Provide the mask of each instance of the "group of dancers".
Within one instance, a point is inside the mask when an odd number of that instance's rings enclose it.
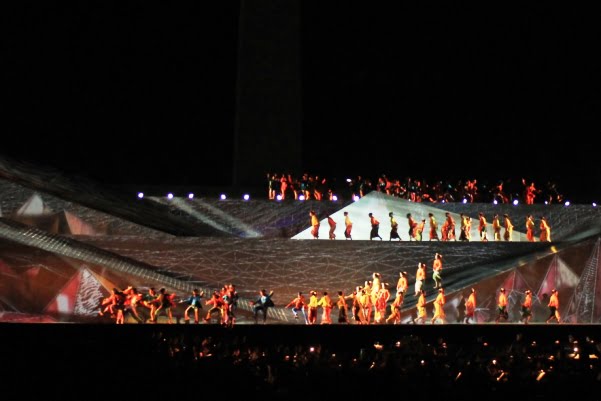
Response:
[[[399,273],[399,277],[396,285],[396,296],[388,308],[391,297],[390,284],[383,281],[380,273],[374,272],[370,280],[366,280],[364,284],[357,286],[351,294],[347,295],[342,291],[338,291],[335,301],[326,290],[319,297],[316,290],[310,291],[308,301],[301,291],[284,307],[291,308],[295,319],[303,318],[304,323],[310,325],[317,324],[318,310],[322,307],[321,324],[332,324],[332,309],[338,308],[338,323],[347,324],[354,322],[356,324],[400,324],[402,306],[409,287],[408,273],[404,271]],[[432,276],[437,296],[433,304],[434,308],[431,323],[446,323],[444,308],[446,300],[442,283],[442,255],[435,253]],[[427,305],[425,284],[427,273],[426,264],[419,262],[416,274],[415,291],[414,295],[418,298],[417,305],[417,316],[410,320],[415,323],[425,323],[428,318],[426,310]],[[349,302],[351,307],[351,311],[349,316]]]
[[[225,326],[234,326],[236,319],[235,312],[237,308],[238,295],[234,284],[224,285],[219,291],[214,291],[209,299],[203,302],[204,292],[198,289],[193,289],[190,295],[181,299],[174,293],[168,293],[165,288],[160,288],[158,292],[151,286],[145,294],[138,291],[136,287],[128,286],[124,291],[114,287],[111,294],[101,301],[99,316],[109,315],[118,324],[125,324],[125,315],[130,315],[137,323],[157,323],[158,317],[164,315],[167,319],[168,324],[175,323],[172,310],[177,304],[184,304],[186,307],[184,311],[184,321],[187,325],[192,320],[198,324],[202,320],[209,324],[215,317],[217,322]],[[205,316],[201,312],[203,305],[210,306]]]
[[[467,242],[471,241],[472,218],[466,214],[460,213],[460,229],[458,239],[456,235],[456,224],[455,220],[450,212],[446,212],[444,222],[440,230],[440,237],[438,231],[438,223],[433,213],[428,213],[429,225],[429,241],[460,241]],[[512,241],[514,226],[509,215],[505,213],[502,217],[496,213],[492,218],[493,240],[498,241]],[[407,213],[408,230],[407,237],[409,241],[422,241],[424,231],[426,227],[426,218],[419,221],[415,220],[411,213]],[[551,242],[551,228],[546,218],[541,215],[539,227],[540,231],[539,242]],[[378,239],[383,240],[379,233],[380,222],[371,211],[368,215],[371,227],[369,240]],[[478,233],[482,242],[488,242],[488,222],[484,214],[479,212]],[[403,241],[398,231],[399,225],[393,212],[389,212],[390,228],[389,241],[395,240]],[[310,214],[311,234],[315,240],[319,238],[320,221],[315,211],[311,209]],[[536,241],[534,233],[536,225],[533,215],[528,215],[525,224],[527,240],[531,242]],[[353,223],[349,215],[348,211],[344,211],[345,238],[352,240]],[[336,221],[328,214],[327,219],[329,230],[328,237],[332,240],[336,239]]]

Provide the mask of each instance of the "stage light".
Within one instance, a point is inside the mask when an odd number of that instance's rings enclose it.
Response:
[[[597,207],[597,203],[595,202],[593,202],[592,205],[593,207]]]
[[[279,193],[276,197],[277,200],[280,201],[282,200],[282,197]]]
[[[188,196],[189,199],[193,199],[194,198],[194,194],[193,193],[189,193]]]
[[[498,202],[495,198],[493,201],[494,206],[495,205],[499,204],[498,203]]]
[[[351,183],[352,181],[352,179],[348,178],[346,180],[347,183]]]
[[[168,199],[173,199],[174,195],[172,193],[168,193],[167,196]]]
[[[513,199],[513,205],[516,206],[520,203],[519,202],[516,198],[514,201]]]
[[[543,202],[546,204],[544,205],[548,205],[549,204],[548,201]]]
[[[300,195],[298,198],[298,200],[303,201],[305,200],[305,196],[304,195]]]
[[[356,194],[353,198],[353,199],[355,202],[359,201],[360,197],[357,195]]]
[[[446,201],[444,199],[440,202],[442,203],[446,203]]]
[[[571,204],[569,200],[565,202],[564,205],[566,207],[570,206],[570,204]]]
[[[465,198],[463,198],[462,203],[465,204],[467,203],[467,199]]]
[[[337,201],[338,199],[336,195],[333,195],[332,197],[332,201]]]
[[[143,192],[139,192],[137,195],[138,198],[141,199],[144,197],[144,193]],[[593,204],[594,206],[596,205],[594,204]]]
[[[250,195],[248,194],[244,194],[243,197],[244,200],[247,201],[250,199]]]
[[[227,198],[226,194],[221,194],[220,197],[221,200],[226,200]]]

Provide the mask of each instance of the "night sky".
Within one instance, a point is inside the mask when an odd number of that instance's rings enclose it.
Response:
[[[442,179],[477,178],[481,180],[513,179],[556,180],[565,193],[582,202],[600,199],[601,167],[598,158],[601,103],[600,6],[482,4],[475,6],[394,3],[386,6],[363,2],[301,2],[301,63],[304,171],[338,178],[357,175]],[[239,1],[193,2],[126,1],[90,3],[42,1],[2,5],[3,137],[0,153],[118,184],[228,185],[231,179],[232,153],[235,123]],[[285,152],[272,156],[285,161]]]

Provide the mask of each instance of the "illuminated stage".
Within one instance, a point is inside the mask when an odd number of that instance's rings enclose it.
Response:
[[[237,375],[236,393],[254,391],[280,396],[299,387],[311,394],[309,386],[319,386],[321,395],[357,394],[352,382],[382,387],[397,379],[406,389],[403,394],[421,394],[432,382],[432,373],[445,371],[436,381],[442,395],[484,394],[493,387],[497,396],[522,393],[525,385],[537,394],[552,394],[568,383],[581,390],[595,383],[599,368],[594,350],[572,351],[582,345],[597,349],[594,336],[601,318],[599,259],[601,215],[598,209],[587,205],[519,206],[483,204],[414,204],[373,192],[357,202],[320,202],[162,198],[124,199],[64,180],[33,178],[30,173],[0,170],[0,354],[11,366],[6,393],[22,398],[27,391],[19,379],[30,374],[32,360],[44,369],[33,373],[33,378],[52,381],[45,393],[70,398],[81,397],[78,388],[53,384],[71,376],[90,389],[104,381],[116,362],[149,366],[159,362],[165,365],[164,377],[172,386],[152,387],[148,393],[169,396],[203,376],[203,382],[218,383],[224,373]],[[99,303],[115,287],[164,288],[185,298],[196,287],[208,293],[228,283],[235,283],[240,296],[236,328],[226,329],[217,324],[171,324],[137,324],[115,325],[111,317],[98,317]],[[378,271],[394,289],[400,271],[409,273],[409,293],[404,300],[401,325],[322,325],[306,326],[283,307],[300,291],[350,292]],[[467,214],[477,221],[477,215],[510,214],[516,228],[514,242],[480,242],[472,231],[472,242],[408,242],[406,212],[420,219],[432,212],[441,223],[446,212]],[[416,304],[412,291],[418,262],[427,263],[428,318],[432,318],[432,260],[435,253],[443,254],[447,324],[411,324]],[[547,217],[552,227],[553,243],[524,242],[523,223],[527,214]],[[250,307],[260,288],[273,290],[276,307],[270,310],[267,325],[254,324]],[[552,287],[559,289],[562,324],[540,324],[548,317],[547,298]],[[527,288],[535,294],[532,325],[518,324],[520,303]],[[510,323],[495,324],[497,290],[507,288]],[[462,324],[465,298],[472,287],[477,291],[476,325]],[[520,345],[530,358],[541,358],[540,366],[503,359],[509,348]],[[320,240],[308,239],[309,211],[314,209],[322,220]],[[370,211],[380,219],[382,241],[369,241],[368,215]],[[402,241],[388,241],[388,211],[396,214]],[[346,210],[354,221],[353,240],[343,240],[341,215]],[[337,219],[337,240],[327,240],[327,214]],[[148,384],[148,371],[132,371],[127,379]],[[237,346],[253,352],[237,363]],[[174,312],[177,323],[182,323],[182,304]],[[558,366],[551,363],[557,353],[565,353]],[[565,369],[576,374],[554,375],[554,369]],[[208,341],[219,341],[199,351],[196,347]],[[390,369],[385,361],[401,364]]]
[[[599,285],[599,231],[601,215],[597,208],[581,205],[566,207],[558,205],[426,204],[414,203],[373,192],[356,202],[317,202],[252,200],[172,199],[155,198],[117,202],[106,195],[91,195],[76,202],[55,196],[52,187],[31,188],[3,178],[0,182],[1,203],[0,242],[2,257],[0,264],[0,321],[23,322],[104,322],[97,317],[98,302],[114,288],[137,287],[143,292],[150,287],[164,287],[183,298],[194,288],[201,288],[208,294],[228,283],[235,283],[240,296],[238,324],[252,323],[250,302],[256,299],[260,288],[273,289],[276,306],[270,312],[270,323],[296,323],[290,311],[283,308],[298,292],[327,291],[334,296],[340,289],[347,295],[377,272],[390,284],[393,298],[399,272],[408,271],[410,289],[413,285],[418,262],[426,263],[430,271],[426,286],[429,316],[436,293],[432,290],[431,269],[434,253],[444,255],[443,283],[447,299],[445,309],[449,323],[461,321],[463,302],[473,287],[478,293],[477,321],[483,323],[495,320],[496,294],[500,287],[508,289],[510,321],[519,321],[519,305],[527,288],[534,293],[534,322],[545,320],[547,298],[552,287],[560,292],[562,320],[567,323],[600,323],[601,301],[593,289]],[[417,221],[433,213],[441,225],[447,211],[458,221],[461,212],[474,219],[471,242],[407,241],[408,224],[404,216],[410,212]],[[490,222],[493,214],[510,214],[515,228],[512,242],[479,242],[477,223],[478,212],[484,212]],[[552,227],[553,243],[526,242],[523,232],[525,216],[546,216]],[[388,211],[393,211],[400,225],[399,232],[403,241],[388,241]],[[380,234],[385,241],[369,241],[369,213],[373,213],[381,222]],[[321,219],[320,240],[310,239],[309,212],[313,208]],[[409,290],[403,306],[403,323],[414,318],[416,299]],[[353,221],[353,240],[344,240],[342,214],[346,210]],[[336,241],[328,240],[327,214],[338,222]],[[181,235],[177,223],[195,235]],[[62,184],[63,193],[69,195],[68,185]],[[180,306],[175,315],[181,318],[182,311]]]

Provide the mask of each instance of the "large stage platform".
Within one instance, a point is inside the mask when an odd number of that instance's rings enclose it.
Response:
[[[291,311],[283,308],[300,291],[307,295],[311,291],[349,294],[378,271],[390,286],[393,300],[399,272],[407,271],[410,287],[403,306],[403,323],[410,322],[415,314],[416,298],[412,291],[418,262],[428,265],[428,278],[425,286],[430,317],[435,293],[431,276],[432,261],[436,252],[443,255],[443,283],[447,299],[445,307],[448,323],[461,321],[464,300],[474,287],[478,296],[476,319],[479,323],[491,322],[495,319],[497,291],[502,287],[508,290],[510,321],[519,321],[519,305],[527,289],[534,293],[534,322],[544,321],[551,288],[559,289],[562,321],[566,323],[601,323],[601,296],[595,290],[601,283],[599,255],[601,226],[601,211],[589,205],[520,205],[412,203],[374,191],[356,202],[241,200],[163,198],[125,199],[117,194],[63,177],[47,177],[34,170],[15,169],[0,163],[0,275],[0,322],[104,322],[97,318],[99,300],[108,295],[112,289],[134,286],[144,293],[149,287],[165,288],[183,298],[188,296],[193,288],[201,288],[208,294],[230,283],[234,283],[240,296],[238,324],[253,322],[250,317],[251,305],[261,288],[274,291],[275,308],[270,311],[269,323],[295,323]],[[441,226],[447,212],[458,222],[461,212],[474,220],[470,242],[408,241],[407,212],[419,221],[432,213]],[[485,213],[490,223],[494,214],[509,214],[515,227],[511,241],[493,241],[492,228],[488,228],[489,242],[478,241],[477,222],[479,212]],[[552,228],[552,242],[527,242],[525,236],[525,218],[531,214],[537,219],[545,215]],[[369,213],[373,213],[381,222],[380,234],[384,240],[369,241]],[[320,240],[314,240],[310,234],[309,210],[315,210],[321,221]],[[388,212],[396,215],[402,241],[389,241]],[[344,240],[342,213],[347,211],[353,222],[353,240]],[[327,215],[338,221],[336,240],[328,240]],[[181,318],[180,307],[175,314]]]

